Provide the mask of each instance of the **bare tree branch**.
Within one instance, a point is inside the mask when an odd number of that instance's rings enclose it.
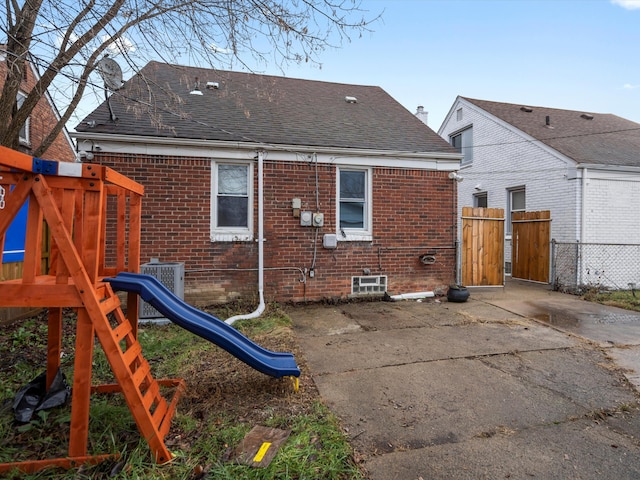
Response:
[[[277,64],[281,68],[290,63],[311,62],[319,64],[319,55],[324,49],[337,47],[354,32],[362,34],[375,19],[365,19],[358,0],[4,0],[6,26],[0,28],[6,36],[7,74],[0,98],[0,118],[6,119],[0,126],[0,144],[16,149],[20,131],[42,97],[53,90],[63,113],[58,125],[52,126],[41,145],[32,146],[37,154],[44,152],[71,118],[87,90],[96,92],[101,89],[90,79],[98,61],[106,54],[116,55],[126,63],[129,71],[136,72],[151,60],[160,60],[170,63],[217,67],[221,64],[231,65],[238,63],[246,67],[250,57],[265,65]],[[18,109],[17,99],[28,58],[35,63],[41,75]]]

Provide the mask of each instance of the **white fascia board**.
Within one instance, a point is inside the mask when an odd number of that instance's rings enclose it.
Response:
[[[320,147],[292,145],[270,145],[248,142],[227,142],[192,139],[182,139],[155,137],[140,137],[128,135],[115,135],[73,132],[72,136],[80,143],[85,140],[100,144],[101,152],[129,154],[176,156],[184,156],[205,158],[248,159],[254,158],[256,150],[262,150],[271,153],[271,159],[267,156],[265,160],[274,160],[276,154],[279,161],[298,161],[311,160],[311,156],[316,154],[318,163],[325,163],[429,170],[450,171],[459,170],[462,157],[460,153],[412,152]]]
[[[640,167],[632,166],[602,165],[604,164],[591,164],[581,163],[576,165],[576,169],[587,169],[592,172],[596,170],[608,172],[632,173],[639,174],[640,172]]]

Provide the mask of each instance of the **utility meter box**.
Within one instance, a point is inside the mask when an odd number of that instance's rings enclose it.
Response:
[[[308,211],[302,211],[300,215],[300,225],[303,226],[311,226],[312,224],[313,216],[312,212]]]
[[[317,227],[321,227],[324,226],[324,214],[322,213],[314,213],[313,216],[313,226]]]

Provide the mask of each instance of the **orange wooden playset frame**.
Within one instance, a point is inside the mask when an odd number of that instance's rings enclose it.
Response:
[[[0,203],[0,248],[4,245],[7,229],[23,205],[28,201],[28,208],[23,275],[21,279],[0,282],[0,307],[39,307],[48,309],[47,388],[59,369],[62,340],[62,310],[70,307],[77,312],[74,367],[68,457],[0,464],[0,473],[18,469],[28,473],[54,466],[70,468],[86,463],[97,463],[113,455],[87,454],[91,392],[122,392],[140,432],[147,441],[157,464],[168,462],[172,457],[164,442],[184,386],[183,379],[154,380],[137,338],[138,295],[127,293],[125,316],[118,297],[104,278],[124,271],[138,272],[140,267],[141,201],[144,191],[141,185],[105,166],[42,160],[0,146],[0,191],[3,197]],[[91,381],[95,336],[99,339],[118,384],[93,386]],[[41,253],[43,221],[48,225],[51,237],[51,260],[49,272],[41,272]],[[173,399],[166,401],[160,388],[173,390]]]

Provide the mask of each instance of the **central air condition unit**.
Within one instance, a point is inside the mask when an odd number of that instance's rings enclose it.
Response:
[[[159,262],[153,261],[149,263],[141,265],[140,269],[142,274],[151,275],[157,279],[174,294],[181,299],[184,299],[184,263],[178,262]],[[139,319],[148,319],[163,318],[162,314],[149,304],[141,300],[139,301]]]

